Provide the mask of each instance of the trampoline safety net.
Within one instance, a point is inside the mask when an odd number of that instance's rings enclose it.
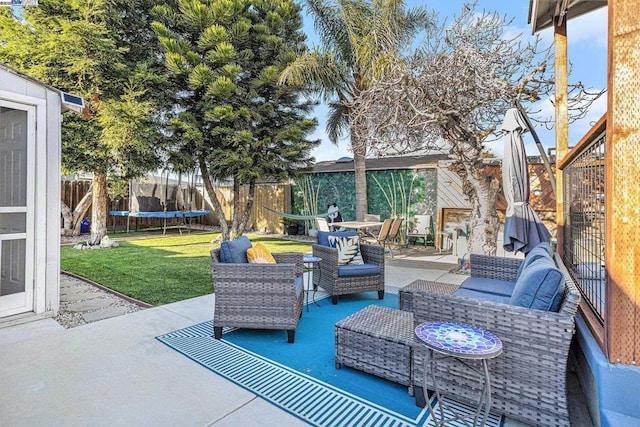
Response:
[[[131,212],[152,212],[175,211],[180,211],[185,209],[185,203],[182,189],[179,181],[158,176],[148,176],[139,180],[132,181],[130,190],[131,192]]]

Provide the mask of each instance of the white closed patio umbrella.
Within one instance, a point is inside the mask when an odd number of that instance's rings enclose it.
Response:
[[[522,135],[529,130],[523,116],[517,108],[511,108],[506,113],[502,128],[504,135],[504,158],[502,166],[503,187],[504,195],[508,204],[506,214],[503,245],[506,251],[515,252],[519,251],[526,254],[541,242],[549,241],[551,235],[529,203],[529,195],[530,191],[529,178],[525,149]]]

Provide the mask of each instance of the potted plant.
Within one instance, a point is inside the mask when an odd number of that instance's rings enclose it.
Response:
[[[283,218],[283,223],[285,230],[286,234],[291,235],[297,235],[298,233],[298,220],[293,219],[284,217],[286,218]]]

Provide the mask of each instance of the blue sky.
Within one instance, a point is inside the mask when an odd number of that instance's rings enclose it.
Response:
[[[607,69],[606,49],[607,43],[607,7],[571,20],[567,23],[568,41],[568,56],[571,66],[570,82],[581,81],[587,88],[602,89],[606,87]],[[511,34],[523,34],[523,37],[531,37],[531,27],[527,24],[529,1],[479,0],[477,10],[497,11],[513,19],[509,32]],[[351,156],[348,140],[341,141],[337,146],[328,141],[325,132],[327,108],[321,104],[315,111],[315,115],[318,119],[319,125],[313,137],[322,139],[322,145],[312,152],[317,161],[335,160],[343,156]],[[606,94],[593,104],[586,118],[570,125],[569,145],[573,146],[606,111]],[[459,11],[464,3],[464,0],[434,0],[426,3],[427,7],[438,11],[441,18],[452,16]],[[548,130],[538,124],[536,131],[546,149],[554,146],[554,130]],[[304,28],[311,45],[319,43],[314,31],[312,18],[305,15]],[[525,139],[527,155],[538,155],[539,153],[531,136],[527,135]],[[553,29],[547,29],[540,33],[544,47],[550,45],[553,40]],[[553,116],[553,106],[549,100],[543,100],[538,104],[546,116]],[[503,141],[499,140],[486,145],[497,156],[501,158]],[[408,5],[426,4],[422,0],[408,0]]]

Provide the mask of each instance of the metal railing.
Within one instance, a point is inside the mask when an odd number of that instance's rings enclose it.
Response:
[[[563,258],[570,272],[576,281],[586,301],[600,321],[604,322],[606,290],[605,250],[606,246],[605,223],[605,151],[606,147],[605,132],[602,132],[582,148],[580,152],[564,167],[564,231]]]

